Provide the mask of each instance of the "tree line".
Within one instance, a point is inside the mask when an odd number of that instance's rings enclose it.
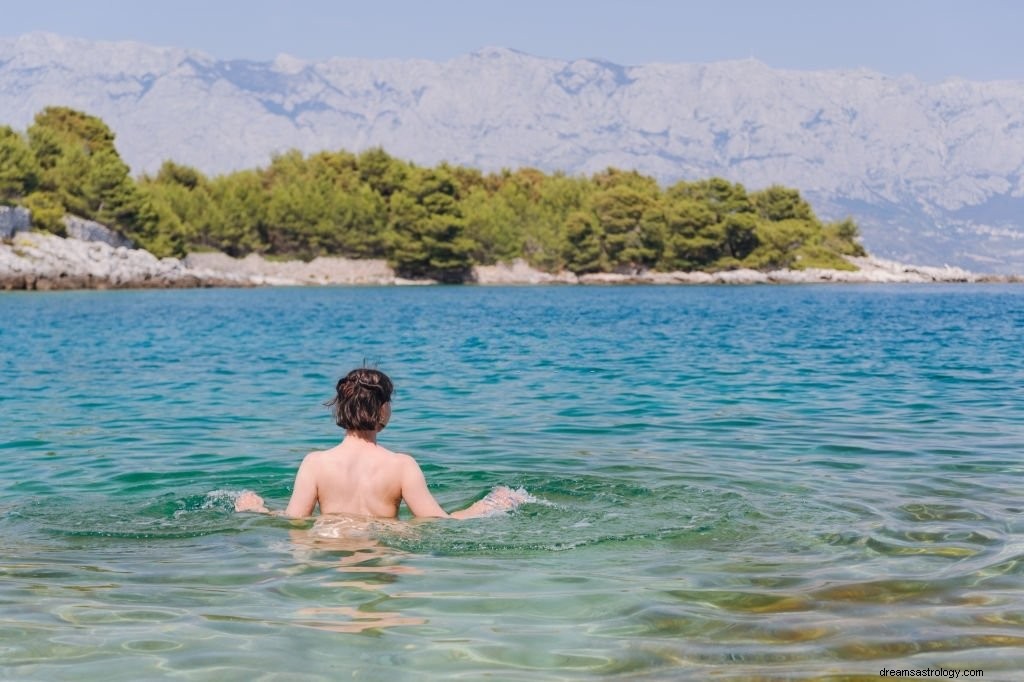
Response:
[[[236,257],[255,252],[270,257],[310,259],[322,255],[386,259],[402,276],[461,281],[473,266],[523,259],[540,270],[583,273],[644,270],[802,269],[808,267],[851,268],[843,255],[864,255],[853,220],[823,223],[796,190],[778,185],[749,193],[742,185],[718,178],[678,182],[667,187],[636,171],[609,168],[588,178],[525,168],[490,173],[446,163],[427,168],[393,157],[378,147],[363,152],[333,151],[304,155],[295,150],[274,157],[266,167],[210,177],[191,167],[166,160],[157,173],[134,179],[115,148],[113,131],[99,118],[61,106],[43,109],[24,133],[0,126],[0,202],[30,208],[35,228],[61,234],[66,212],[107,224],[158,256],[181,256],[190,251],[217,250]]]

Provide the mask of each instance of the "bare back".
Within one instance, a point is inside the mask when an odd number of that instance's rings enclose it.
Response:
[[[285,514],[295,517],[311,515],[315,506],[319,504],[321,514],[351,514],[380,518],[396,518],[403,498],[416,516],[448,516],[429,493],[421,469],[412,457],[392,452],[372,442],[357,438],[347,437],[341,444],[328,450],[313,452],[306,456],[296,476],[294,491]]]
[[[347,447],[348,442],[326,451],[313,453],[317,484],[317,497],[322,514],[345,513],[376,517],[397,517],[401,496],[401,461],[400,456],[378,445],[369,444]]]

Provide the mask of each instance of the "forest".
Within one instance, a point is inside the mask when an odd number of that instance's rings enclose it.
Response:
[[[63,234],[62,216],[69,213],[103,223],[159,256],[182,256],[189,252],[216,250],[238,257],[257,252],[269,258],[308,260],[323,255],[385,259],[401,276],[463,282],[472,266],[523,259],[535,268],[550,272],[568,270],[574,273],[804,268],[854,269],[842,256],[864,255],[854,221],[821,222],[797,190],[776,185],[753,192],[722,178],[679,181],[666,187],[637,171],[609,168],[586,178],[525,168],[488,172],[444,162],[429,168],[393,157],[380,147],[359,152],[327,151],[306,155],[294,150],[274,157],[266,167],[208,177],[197,169],[168,160],[154,173],[134,178],[115,148],[115,133],[98,117],[64,107],[47,107],[24,132],[0,125],[0,204],[25,206],[32,212],[33,228]]]

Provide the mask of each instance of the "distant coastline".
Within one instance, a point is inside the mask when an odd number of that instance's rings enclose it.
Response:
[[[360,259],[385,259],[400,278],[466,282],[474,266],[522,259],[544,272],[607,273],[643,270],[668,271],[809,268],[853,269],[842,256],[866,256],[853,218],[822,222],[798,190],[774,184],[753,192],[722,177],[680,181],[666,187],[636,171],[610,167],[584,178],[526,168],[487,173],[473,167],[441,164],[429,169],[390,155],[383,149],[325,151],[307,156],[293,150],[274,157],[269,166],[212,177],[168,159],[155,176],[131,177],[114,144],[115,134],[100,118],[70,108],[51,106],[40,111],[24,134],[0,125],[0,158],[9,159],[0,191],[0,213],[28,214],[31,227],[60,236],[79,237],[70,226],[88,223],[90,232],[105,233],[107,244],[142,247],[158,257],[184,258],[191,252],[219,251],[237,256],[261,254],[278,260],[341,256]]]
[[[112,245],[105,242],[61,237],[45,233],[20,231],[0,241],[0,290],[57,290],[90,289],[374,285],[405,285],[438,284],[434,279],[401,279],[384,260],[319,257],[309,262],[267,260],[257,254],[238,259],[219,253],[193,253],[182,259],[157,257],[145,250]],[[537,270],[522,262],[473,267],[464,283],[483,285],[735,284],[896,283],[945,283],[1024,282],[1024,275],[982,275],[958,268],[905,265],[868,256],[848,258],[858,270],[835,270],[821,269],[760,271],[741,269],[712,272],[667,272],[645,271],[576,275],[570,272],[552,274]]]
[[[0,99],[0,120],[21,131],[31,124],[37,103],[87,107],[117,134],[117,149],[133,174],[157,174],[166,158],[196,169],[210,178],[267,165],[275,153],[294,148],[307,155],[327,150],[381,148],[425,168],[445,161],[490,172],[527,167],[585,177],[611,166],[638,171],[666,187],[679,180],[723,176],[753,189],[775,183],[799,189],[826,221],[854,215],[869,252],[906,262],[947,263],[989,272],[1024,272],[1022,163],[1024,159],[1024,83],[957,79],[934,83],[866,70],[797,70],[773,68],[754,60],[618,65],[599,59],[552,59],[495,46],[444,61],[345,58],[343,69],[329,60],[229,60],[182,48],[33,33],[0,39],[0,84],[15,95]],[[313,77],[325,87],[308,87]]]

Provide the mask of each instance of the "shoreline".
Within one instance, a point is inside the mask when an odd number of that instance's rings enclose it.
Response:
[[[253,253],[239,260],[222,253],[192,253],[183,259],[167,258],[159,259],[147,251],[37,232],[21,231],[0,242],[0,290],[52,290],[158,288],[253,287],[295,286],[399,286],[439,284],[434,280],[411,280],[398,277],[384,260],[319,257],[311,261],[271,261]],[[553,274],[536,270],[520,259],[512,263],[473,267],[465,284],[485,286],[511,285],[622,285],[637,284],[682,285],[818,284],[833,283],[865,284],[888,283],[1023,283],[1024,275],[990,275],[975,273],[954,267],[912,266],[869,256],[848,258],[859,270],[849,271],[820,269],[760,271],[742,269],[716,272],[667,272],[597,273],[578,276],[569,272]]]

